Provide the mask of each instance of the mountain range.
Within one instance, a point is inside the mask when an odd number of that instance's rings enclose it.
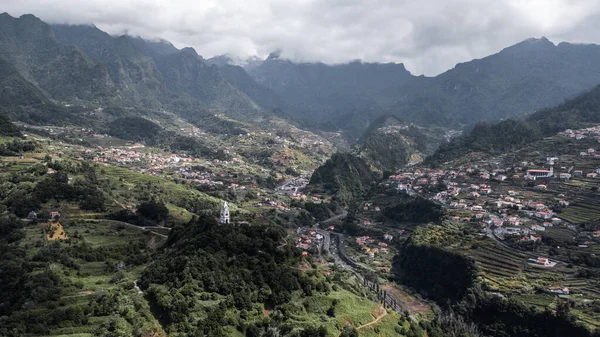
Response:
[[[522,116],[559,103],[600,83],[600,46],[564,43],[556,45],[544,38],[526,40],[487,57],[463,63],[435,77],[414,76],[402,64],[351,62],[346,64],[298,63],[282,59],[276,51],[263,61],[254,60],[240,67],[223,55],[206,60],[191,48],[178,49],[166,41],[149,41],[129,36],[112,36],[91,25],[49,25],[33,15],[25,15],[15,18],[5,13],[0,15],[0,109],[14,118],[30,122],[56,122],[61,119],[80,123],[82,106],[98,108],[117,107],[143,116],[152,111],[171,111],[187,119],[197,120],[218,114],[230,119],[259,124],[264,118],[279,117],[294,121],[307,128],[342,132],[351,140],[358,140],[374,121],[383,116],[393,116],[403,121],[424,125],[459,127],[483,120],[490,121]]]
[[[485,58],[459,64],[454,68],[434,77],[414,76],[408,72],[402,64],[373,64],[357,62],[332,66],[308,63],[296,64],[290,61],[279,59],[277,54],[272,55],[259,65],[247,70],[260,83],[272,89],[293,108],[290,113],[305,116],[320,123],[330,121],[343,130],[361,129],[380,114],[393,115],[406,121],[422,124],[455,125],[471,124],[478,120],[496,120],[513,116],[521,116],[558,103],[592,87],[600,82],[600,46],[564,43],[556,45],[545,38],[526,40]]]
[[[208,65],[192,48],[178,49],[166,42],[151,42],[127,36],[113,37],[92,26],[81,26],[49,25],[32,15],[24,15],[16,19],[6,13],[0,15],[0,66],[2,70],[0,81],[5,83],[2,92],[2,108],[18,119],[30,120],[27,115],[13,110],[15,106],[27,111],[46,110],[53,106],[57,109],[75,105],[79,106],[133,108],[149,110],[169,110],[188,117],[206,116],[221,113],[238,120],[247,121],[259,119],[269,114],[246,95],[226,81],[217,67]]]

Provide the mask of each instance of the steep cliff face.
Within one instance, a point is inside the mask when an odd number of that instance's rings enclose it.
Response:
[[[25,79],[54,99],[64,101],[81,100],[91,100],[107,96],[114,92],[114,83],[110,77],[105,66],[95,62],[88,57],[79,49],[74,46],[65,45],[57,40],[50,26],[32,15],[25,15],[19,18],[14,18],[6,14],[0,14],[0,57],[10,64]]]

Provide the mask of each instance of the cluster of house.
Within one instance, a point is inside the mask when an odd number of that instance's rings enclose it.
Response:
[[[389,184],[400,190],[411,191],[415,192],[449,208],[469,210],[473,212],[473,217],[456,218],[452,219],[458,221],[479,221],[483,227],[495,228],[494,232],[499,238],[503,239],[505,235],[521,235],[521,241],[540,241],[539,232],[543,231],[548,227],[560,224],[561,220],[557,218],[552,210],[553,205],[549,205],[540,200],[534,200],[524,201],[521,194],[513,190],[493,190],[487,181],[493,180],[502,181],[506,179],[509,169],[485,169],[478,166],[461,167],[456,170],[405,169],[404,171],[389,177]],[[422,189],[427,184],[444,185],[445,190],[429,195],[422,195]],[[546,176],[553,170],[544,171],[540,170],[527,170],[525,175]],[[561,207],[569,207],[569,202],[565,200],[563,194],[558,194],[562,198],[557,204]],[[518,166],[510,169],[515,172],[523,172],[522,166]],[[545,185],[540,186],[535,188],[545,188]],[[524,167],[530,163],[522,163]],[[527,223],[532,225],[523,226]]]
[[[600,143],[600,126],[595,126],[590,128],[580,129],[576,130],[568,129],[559,133],[559,135],[570,138],[573,138],[577,140],[581,140],[586,138],[590,138],[595,139]]]
[[[225,183],[214,179],[220,177],[220,175],[214,173],[203,171],[199,171],[194,169],[190,167],[183,167],[179,169],[179,176],[187,181],[205,185],[222,185]]]
[[[262,131],[258,132],[251,132],[244,134],[239,135],[240,138],[253,139],[259,138],[262,139],[266,139],[267,143],[276,144],[282,145],[283,147],[294,146],[305,148],[308,148],[316,146],[320,146],[324,144],[321,138],[320,138],[315,135],[293,127],[288,130],[288,131],[295,135],[293,140],[292,140],[276,135],[271,132]]]
[[[301,176],[288,181],[278,187],[276,189],[284,194],[289,194],[297,198],[302,196],[302,193],[299,192],[307,186],[309,182],[308,178]]]
[[[268,197],[267,197],[260,201],[253,204],[254,207],[272,207],[280,210],[284,210],[285,211],[290,210],[290,208],[279,202]]]
[[[126,165],[129,164],[135,164],[138,166],[144,166],[150,170],[159,170],[181,166],[184,163],[191,163],[194,159],[184,155],[180,155],[167,153],[160,153],[142,152],[129,149],[113,148],[104,148],[99,146],[95,150],[87,149],[84,153],[87,158],[94,162],[103,163],[109,163]]]
[[[354,240],[361,248],[361,250],[371,258],[373,258],[378,254],[388,254],[389,252],[388,243],[386,241],[390,242],[393,238],[392,234],[386,233],[383,235],[384,241],[379,241],[379,242],[369,236],[364,236],[358,237]]]
[[[314,230],[307,230],[299,228],[297,230],[296,247],[305,250],[307,250],[314,246],[317,242],[323,239],[323,235],[319,234]]]
[[[407,130],[409,127],[409,125],[405,124],[395,124],[393,125],[389,125],[382,127],[378,129],[379,132],[383,132],[385,134],[396,134],[401,130]]]
[[[222,172],[216,173],[211,170],[200,166],[190,167],[191,166],[180,167],[178,171],[179,177],[189,183],[193,183],[212,186],[221,186],[225,185],[224,181],[234,181],[237,183],[227,183],[228,188],[235,191],[248,189],[246,185],[252,184],[254,177],[248,174],[243,174],[233,170],[219,168],[219,165],[224,162],[222,160],[215,164],[215,160],[206,162],[207,167],[216,168]]]
[[[28,213],[27,219],[32,220],[41,220],[45,221],[47,220],[53,222],[58,222],[60,218],[60,212],[56,211],[52,211],[49,213],[50,217],[49,219],[39,219],[37,212],[31,211]]]
[[[387,242],[382,241],[378,242],[374,239],[369,236],[362,236],[357,238],[356,239],[356,243],[360,246],[362,251],[370,257],[373,258],[378,254],[386,254],[390,253]],[[391,241],[394,237],[391,235],[386,233],[384,236],[384,241]]]
[[[363,205],[363,210],[366,211],[371,211],[380,212],[381,210],[380,206],[374,205],[370,202],[365,202]]]
[[[194,137],[199,137],[202,135],[204,135],[204,132],[201,132],[200,129],[194,126],[187,128],[180,128],[181,133],[187,136]]]

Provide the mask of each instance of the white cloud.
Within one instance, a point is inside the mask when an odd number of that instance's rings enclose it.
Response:
[[[600,37],[595,34],[600,23],[600,3],[594,0],[371,0],[257,0],[251,1],[217,0],[97,0],[93,1],[69,0],[0,0],[0,8],[12,15],[31,13],[49,22],[78,24],[91,23],[112,34],[126,33],[147,38],[165,38],[179,47],[192,46],[205,57],[228,53],[240,57],[258,56],[264,57],[277,48],[283,50],[282,56],[299,61],[322,61],[328,63],[339,63],[357,59],[374,62],[403,62],[413,74],[433,75],[449,69],[457,63],[483,57],[529,37],[543,35],[557,42],[564,39],[579,42],[600,42]]]

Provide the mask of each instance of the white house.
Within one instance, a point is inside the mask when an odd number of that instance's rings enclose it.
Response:
[[[569,179],[571,178],[571,174],[567,173],[560,173],[559,176],[560,179]]]

